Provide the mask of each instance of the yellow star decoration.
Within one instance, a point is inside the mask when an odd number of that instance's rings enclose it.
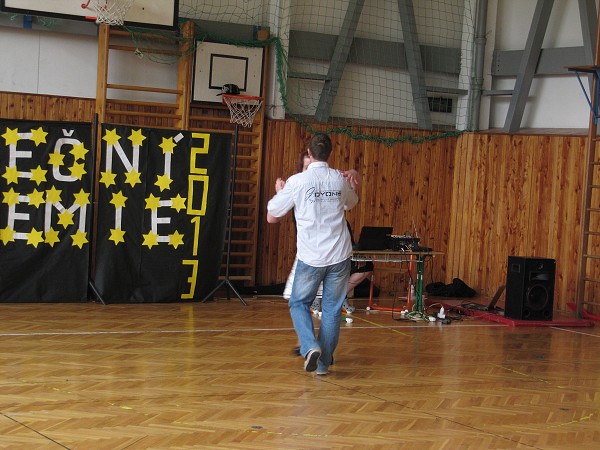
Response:
[[[122,194],[122,191],[118,191],[120,192],[114,193],[112,195],[112,201],[111,199],[110,203],[116,206],[114,208],[125,207],[125,203],[127,199],[127,197]]]
[[[137,130],[132,130],[130,135],[128,139],[132,142],[132,145],[142,145],[143,141],[147,138],[142,134],[141,128]]]
[[[49,133],[45,132],[41,127],[36,130],[32,129],[31,130],[32,137],[31,135],[30,139],[32,141],[36,144],[36,147],[40,145],[42,143],[46,143],[46,137]]]
[[[153,211],[157,210],[160,205],[159,206],[160,199],[152,194],[150,194],[148,198],[147,197],[145,201],[146,203],[145,209],[149,209]]]
[[[74,163],[72,167],[69,168],[71,175],[79,180],[81,180],[83,176],[83,175],[87,173],[84,167],[84,163]]]
[[[173,153],[173,151],[177,144],[174,142],[172,137],[168,138],[167,138],[162,137],[162,143],[158,146],[163,149],[163,154],[169,153]]]
[[[18,129],[13,129],[7,128],[7,130],[2,136],[5,140],[5,145],[9,146],[10,145],[16,145],[19,140],[21,139],[19,135],[18,134]]]
[[[176,194],[178,196],[171,198],[172,204],[171,208],[175,209],[178,213],[182,210],[186,209],[185,203],[186,199],[180,196],[180,194]]]
[[[104,184],[107,189],[110,185],[116,185],[115,180],[116,174],[112,173],[109,169],[108,171],[102,172],[101,173],[101,177],[99,182]]]
[[[18,182],[18,178],[20,174],[16,167],[8,167],[7,165],[5,173],[4,172],[3,177],[7,180],[7,184],[11,184],[12,183],[17,184]]]
[[[88,204],[90,204],[89,196],[90,194],[85,192],[82,188],[79,192],[74,194],[74,203],[77,205],[82,206]]]
[[[54,152],[49,154],[49,164],[54,167],[56,167],[64,165],[64,157],[66,156],[58,152]]]
[[[45,202],[43,196],[43,191],[39,191],[35,189],[29,194],[28,195],[29,200],[28,204],[36,207],[37,208],[38,207]]]
[[[31,170],[31,180],[34,181],[38,186],[41,183],[46,181],[46,176],[47,170],[43,169],[38,164],[37,168]]]
[[[77,232],[73,235],[71,235],[71,236],[73,240],[73,246],[76,246],[82,249],[83,245],[88,242],[86,235],[86,232],[80,231],[82,230],[77,230]]]
[[[61,201],[61,193],[62,191],[55,188],[55,186],[52,186],[50,190],[46,190],[46,201],[51,203],[53,204]]]
[[[62,227],[66,229],[69,225],[73,225],[74,224],[73,220],[74,214],[70,213],[70,212],[66,210],[61,213],[58,214],[59,220],[58,219],[58,224],[64,226]]]
[[[157,181],[155,183],[155,185],[159,187],[161,192],[166,189],[169,189],[171,184],[173,180],[166,174],[162,175],[158,175],[157,177]]]
[[[136,171],[135,169],[131,169],[130,171],[126,173],[126,178],[125,182],[130,184],[133,187],[137,184],[141,183],[141,173]]]
[[[9,242],[14,242],[14,236],[15,232],[7,226],[6,228],[2,229],[0,229],[0,240],[5,246]]]
[[[144,240],[142,244],[148,246],[149,249],[156,245],[158,245],[158,235],[155,233],[151,231],[150,230],[148,234],[143,234]]]
[[[83,160],[85,159],[85,155],[90,151],[86,149],[83,143],[79,143],[79,144],[74,145],[72,150],[70,152],[74,157],[75,161],[79,160],[79,159]]]
[[[117,134],[115,129],[112,130],[106,130],[106,132],[103,138],[102,139],[107,142],[108,145],[115,145],[121,137]]]
[[[8,192],[4,192],[3,195],[3,203],[5,203],[9,205],[10,206],[18,204],[20,204],[20,202],[18,198],[19,197],[19,193],[15,192],[13,188],[11,188]]]
[[[183,236],[185,236],[181,234],[177,231],[173,232],[175,233],[169,235],[169,245],[172,245],[176,249],[179,245],[183,245]]]
[[[48,231],[45,232],[45,243],[49,244],[52,247],[54,247],[54,244],[60,242],[58,235],[59,232],[51,227]]]
[[[27,239],[27,245],[31,245],[35,247],[36,249],[39,244],[40,243],[44,241],[44,240],[42,236],[42,230],[38,231],[34,228],[33,227],[30,233],[26,233]]]
[[[124,238],[125,230],[117,229],[111,229],[110,232],[111,234],[109,238],[112,241],[117,245],[120,243],[124,243]]]

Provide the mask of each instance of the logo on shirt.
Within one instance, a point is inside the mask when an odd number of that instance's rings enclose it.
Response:
[[[324,201],[337,200],[342,197],[342,192],[339,190],[331,190],[319,191],[315,189],[317,188],[312,187],[306,192],[305,200],[312,203],[319,201]]]

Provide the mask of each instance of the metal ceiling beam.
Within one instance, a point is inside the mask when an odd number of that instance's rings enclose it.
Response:
[[[400,12],[400,21],[402,24],[402,34],[406,51],[406,62],[408,65],[408,72],[410,76],[410,82],[412,89],[413,102],[415,106],[415,112],[417,115],[417,126],[423,130],[431,130],[431,114],[429,111],[429,102],[427,99],[427,91],[425,87],[425,76],[421,62],[421,49],[419,45],[419,37],[417,31],[417,23],[415,19],[415,13],[412,0],[398,0],[398,9]]]
[[[541,53],[542,44],[549,20],[550,14],[553,8],[554,0],[538,0],[524,51],[522,57],[518,75],[515,84],[514,92],[512,96],[504,126],[504,132],[515,132],[519,130],[531,85]]]
[[[420,129],[432,129],[432,123],[425,83],[425,78],[423,68],[421,61],[421,55],[412,0],[398,0],[398,5],[400,16],[405,47],[407,63],[411,82],[413,100],[417,118],[417,124]]]
[[[333,103],[339,87],[340,82],[348,57],[354,36],[362,11],[364,0],[350,0],[348,7],[336,44],[325,82],[320,96],[319,101],[315,114],[315,119],[320,122],[325,122],[330,118]]]
[[[585,62],[582,64],[589,65],[593,64],[594,58],[594,47],[593,47],[596,31],[598,27],[598,18],[596,12],[596,7],[595,0],[578,0],[579,8],[580,20],[582,28],[582,33]],[[591,75],[588,77],[590,93],[591,92],[593,83],[593,76]]]

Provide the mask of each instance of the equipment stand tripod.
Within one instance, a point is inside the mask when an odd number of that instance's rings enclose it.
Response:
[[[239,131],[239,125],[246,127],[251,127],[256,113],[262,107],[262,98],[254,96],[222,94],[222,102],[228,106],[231,116],[231,123],[235,123],[234,138],[234,142],[231,177],[230,191],[226,233],[227,245],[225,278],[201,301],[204,302],[208,299],[224,284],[227,288],[227,298],[230,299],[230,295],[229,288],[233,291],[243,305],[247,306],[246,301],[242,298],[229,279],[231,250],[231,234],[233,210],[236,175]]]
[[[236,175],[238,143],[239,124],[235,123],[234,140],[234,144],[232,164],[228,211],[226,226],[226,237],[227,243],[225,277],[201,302],[205,302],[220,288],[224,285],[227,287],[227,299],[230,300],[230,289],[232,290],[244,306],[248,306],[247,302],[242,298],[229,279],[231,248],[231,234],[234,196]]]

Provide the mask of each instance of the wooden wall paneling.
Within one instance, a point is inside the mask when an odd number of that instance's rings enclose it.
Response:
[[[576,276],[576,254],[572,241],[578,230],[578,222],[581,216],[578,200],[581,194],[579,155],[568,145],[564,145],[562,141],[577,142],[568,137],[518,136],[492,135],[475,139],[471,136],[460,137],[457,153],[465,151],[464,141],[476,142],[473,151],[481,155],[470,159],[464,154],[457,154],[454,187],[457,191],[453,196],[453,214],[451,223],[449,253],[458,248],[459,236],[470,236],[472,240],[460,252],[468,261],[449,255],[448,277],[453,277],[457,273],[469,274],[475,282],[471,286],[487,295],[491,295],[499,284],[503,284],[506,274],[506,259],[510,255],[549,257],[557,259],[558,276],[556,285],[557,292],[566,295]],[[463,184],[460,179],[464,170],[469,167],[476,168],[478,178],[471,177],[471,182]],[[568,299],[563,300],[562,296],[556,300],[558,309],[565,310]],[[460,199],[464,196],[465,202],[459,212]],[[487,194],[482,197],[482,189],[487,190]]]
[[[494,289],[505,283],[505,273],[506,261],[505,252],[506,238],[498,223],[506,225],[506,218],[504,212],[505,203],[501,202],[502,187],[505,174],[505,166],[499,163],[499,152],[497,141],[488,135],[482,136],[481,145],[485,145],[486,169],[486,187],[487,195],[484,214],[484,239],[481,257],[490,262],[485,265],[485,277],[482,281],[482,286],[486,286],[490,289]]]
[[[472,199],[469,203],[468,217],[466,223],[469,227],[468,239],[470,250],[465,260],[466,264],[462,279],[470,286],[481,286],[484,278],[485,265],[475,263],[481,259],[485,252],[487,237],[485,231],[488,221],[486,216],[487,210],[488,178],[488,161],[487,156],[489,152],[485,138],[479,134],[474,142],[481,151],[472,151],[472,164],[467,177],[470,181],[473,194]]]
[[[525,138],[525,147],[531,157],[531,178],[527,184],[530,188],[530,198],[528,208],[528,217],[525,223],[529,226],[528,233],[530,242],[527,247],[530,248],[530,256],[549,257],[546,248],[548,233],[548,226],[549,211],[547,211],[546,190],[547,185],[545,181],[550,168],[549,163],[550,156],[548,154],[550,151],[546,142],[541,141],[545,137],[529,136]]]
[[[556,193],[555,197],[557,205],[556,215],[554,219],[555,225],[554,237],[559,244],[556,254],[557,264],[557,270],[555,282],[555,291],[559,300],[555,305],[560,310],[568,310],[568,303],[576,303],[576,281],[578,277],[579,245],[574,245],[572,238],[576,236],[580,236],[582,211],[583,160],[582,156],[585,151],[585,138],[562,137],[560,141],[558,164],[552,184]]]
[[[275,193],[274,187],[275,181],[278,177],[286,179],[294,173],[295,162],[301,148],[301,139],[293,138],[295,126],[295,122],[281,121],[267,121],[266,127],[267,135],[264,143],[263,162],[263,173],[261,183],[261,211],[258,224],[260,245],[258,249],[257,268],[258,285],[271,285],[285,282],[295,256],[295,233],[293,227],[293,223],[290,213],[278,224],[266,224],[266,206],[268,201]]]
[[[498,224],[499,218],[503,213],[501,197],[500,198],[502,181],[505,174],[505,169],[504,165],[498,163],[499,151],[497,141],[488,134],[485,138],[486,154],[488,167],[486,189],[487,187],[487,200],[485,216],[485,259],[490,263],[486,265],[486,277],[484,286],[491,290],[497,289],[500,285],[505,284],[505,271],[506,263],[505,250],[506,240]]]
[[[286,180],[297,171],[296,164],[299,154],[306,146],[299,134],[296,134],[297,129],[295,125],[290,127],[288,122],[281,130],[281,134],[277,141],[273,142],[272,150],[275,154],[273,155],[276,162],[275,169],[268,180],[268,199],[271,199],[275,192],[274,186],[276,179],[280,177]],[[279,262],[275,266],[274,277],[282,283],[286,281],[288,275],[296,254],[296,230],[293,219],[293,212],[289,212],[279,225],[267,225],[268,228],[278,232],[277,239],[273,244],[273,248],[278,254],[283,253],[284,259],[278,258]],[[265,218],[262,224],[267,224]],[[266,203],[264,213],[266,216]]]
[[[470,199],[468,195],[470,191],[470,175],[472,159],[472,152],[474,136],[470,135],[468,138],[460,141],[462,145],[456,152],[456,157],[453,194],[451,231],[453,231],[448,251],[451,256],[451,263],[448,264],[448,276],[453,278],[456,277],[465,279],[465,262],[466,252],[468,248],[469,217],[471,213],[470,208]]]
[[[470,158],[468,169],[465,174],[465,180],[467,192],[470,192],[469,200],[465,205],[463,224],[466,250],[464,258],[461,262],[461,274],[459,278],[463,279],[470,286],[480,286],[480,273],[481,267],[472,265],[476,254],[478,256],[481,243],[482,209],[482,187],[478,184],[482,177],[484,169],[482,165],[482,158],[486,151],[477,151],[472,147],[469,152]],[[481,143],[478,135],[475,140],[471,141],[471,145]]]
[[[55,97],[46,95],[8,92],[0,92],[0,117],[7,119],[42,121],[65,121],[90,122],[93,120],[95,103],[93,99],[61,97]]]
[[[375,192],[374,183],[374,174],[369,168],[369,152],[375,151],[366,143],[360,148],[356,148],[356,153],[354,157],[354,161],[349,162],[350,167],[358,171],[361,177],[362,183],[358,193],[359,197],[359,203],[350,214],[353,219],[352,224],[357,240],[360,235],[363,226],[366,225],[365,221],[370,218],[365,214],[368,209],[368,204],[371,202]]]
[[[458,257],[455,272],[450,273],[450,276],[468,280],[467,261],[469,257],[470,245],[469,237],[471,220],[473,216],[471,173],[473,169],[473,139],[467,141],[468,145],[462,163],[461,171],[459,175],[459,191],[462,197],[462,201],[459,205],[459,210],[452,213],[459,215],[459,220],[458,239],[454,242],[457,246],[455,250]]]
[[[523,188],[523,174],[528,168],[523,167],[524,161],[518,147],[522,141],[516,142],[510,137],[502,143],[507,147],[504,153],[506,159],[504,163],[507,164],[506,194],[507,204],[507,214],[505,220],[507,220],[506,233],[507,255],[522,255],[521,246],[524,235],[521,225],[521,220],[522,212],[525,206],[522,202],[526,195]]]
[[[555,206],[554,213],[550,219],[550,227],[549,231],[550,245],[554,241],[558,244],[553,253],[557,263],[555,277],[555,303],[557,306],[562,302],[562,307],[557,308],[564,310],[568,302],[575,302],[575,298],[566,298],[571,294],[565,290],[564,282],[566,273],[572,270],[571,265],[568,259],[574,255],[577,259],[578,252],[568,252],[572,255],[568,255],[564,253],[563,237],[561,234],[561,226],[563,222],[567,222],[568,212],[564,207],[565,205],[563,197],[565,192],[561,180],[568,168],[568,161],[569,153],[564,149],[565,139],[553,140],[550,144],[553,150],[555,161],[553,175],[549,181],[552,192],[552,202]],[[577,266],[577,260],[575,260],[575,270],[574,275],[576,278]]]
[[[491,137],[494,144],[494,155],[497,167],[494,186],[493,187],[496,193],[496,210],[494,215],[492,216],[495,224],[494,227],[496,233],[495,254],[492,264],[496,264],[500,271],[499,278],[494,285],[497,287],[506,283],[506,278],[507,260],[508,256],[514,254],[515,249],[510,247],[514,244],[508,239],[512,232],[511,227],[511,196],[514,192],[509,189],[510,166],[504,162],[508,160],[511,151],[507,136],[497,136],[495,135]]]
[[[449,225],[450,221],[451,187],[451,172],[452,168],[448,160],[449,154],[447,146],[432,142],[427,142],[427,148],[431,153],[430,164],[428,169],[430,174],[430,189],[428,194],[426,228],[427,234],[421,237],[421,245],[430,247],[437,251],[443,252],[444,256],[438,256],[430,262],[430,271],[425,274],[426,283],[443,280],[441,276],[444,269],[447,255]]]
[[[397,164],[397,160],[395,149],[387,149],[381,144],[374,147],[377,152],[377,159],[383,162],[379,166],[381,176],[380,181],[380,187],[376,194],[379,200],[379,204],[380,216],[379,220],[381,225],[393,227],[393,232],[398,233],[399,218],[394,210],[394,198],[399,191],[400,186],[399,181],[403,179],[402,169]],[[410,172],[414,174],[414,167]]]
[[[453,277],[461,278],[484,295],[490,296],[505,281],[507,256],[512,255],[551,257],[557,260],[555,308],[565,310],[574,299],[577,276],[578,246],[582,213],[581,206],[583,165],[581,161],[587,141],[581,136],[512,135],[489,133],[466,133],[452,140],[433,141],[418,147],[400,144],[390,147],[371,141],[351,141],[343,135],[335,139],[342,148],[334,165],[357,168],[363,177],[359,206],[348,214],[357,236],[362,225],[393,225],[396,232],[410,230],[412,214],[431,242],[423,242],[445,253],[443,258],[436,258],[433,265],[437,281],[450,282]],[[291,216],[276,225],[267,225],[265,219],[266,202],[272,196],[275,177],[292,175],[299,150],[307,144],[309,134],[293,120],[269,121],[264,122],[263,155],[258,155],[260,130],[246,132],[242,139],[245,156],[240,196],[235,202],[253,201],[260,206],[245,205],[256,218],[244,224],[245,228],[253,227],[257,237],[240,238],[244,245],[255,246],[256,284],[265,285],[285,282],[295,255],[295,233]],[[18,93],[0,92],[0,116],[7,119],[93,121],[96,100]],[[220,105],[192,105],[190,120],[194,131],[232,132],[228,110]],[[586,286],[586,298],[598,302],[600,289],[595,284]],[[600,280],[600,262],[592,259],[587,270],[592,276]],[[392,289],[400,278],[381,278],[383,289]],[[590,250],[600,254],[600,236],[592,236]],[[600,208],[600,190],[595,190],[592,205]],[[600,232],[600,213],[594,213],[592,222]],[[600,169],[595,167],[594,183],[600,185]],[[388,131],[364,127],[363,132],[379,131],[384,135]],[[144,111],[146,106],[132,105]],[[241,250],[246,256],[252,250]]]

